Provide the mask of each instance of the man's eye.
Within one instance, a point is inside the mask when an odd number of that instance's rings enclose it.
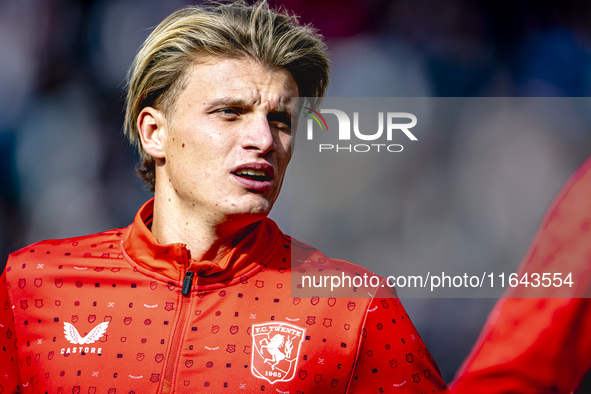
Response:
[[[276,128],[282,130],[286,131],[290,131],[291,129],[291,124],[289,123],[281,122],[273,121],[275,122],[270,122],[271,125]]]
[[[239,115],[240,113],[239,109],[235,108],[224,108],[217,111],[219,112],[226,116],[232,116]]]
[[[289,130],[291,129],[291,121],[290,117],[283,114],[270,114],[269,113],[268,118],[269,123],[280,129]]]

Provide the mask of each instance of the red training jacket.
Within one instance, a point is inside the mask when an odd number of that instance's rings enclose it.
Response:
[[[282,234],[272,220],[265,219],[233,249],[214,261],[194,261],[183,244],[160,245],[148,228],[152,221],[153,200],[142,207],[129,227],[71,239],[41,241],[12,254],[1,278],[0,301],[0,393],[102,394],[155,393],[251,393],[258,392],[289,393],[435,393],[448,392],[435,363],[394,292],[389,290],[386,297],[360,298],[292,298],[291,270],[300,272],[335,272],[356,275],[368,272],[350,263],[328,259],[319,252]]]

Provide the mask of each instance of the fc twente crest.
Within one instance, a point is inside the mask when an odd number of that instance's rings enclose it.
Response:
[[[306,329],[297,326],[286,322],[267,322],[269,323],[255,324],[252,325],[252,333],[253,347],[251,368],[252,374],[256,377],[267,380],[272,384],[277,382],[288,381],[294,378],[300,351],[305,338]]]

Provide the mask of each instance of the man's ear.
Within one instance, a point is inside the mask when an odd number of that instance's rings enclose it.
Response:
[[[137,126],[143,148],[149,155],[156,159],[161,159],[165,158],[166,134],[168,132],[166,118],[162,112],[151,107],[144,107],[140,113],[137,120]]]

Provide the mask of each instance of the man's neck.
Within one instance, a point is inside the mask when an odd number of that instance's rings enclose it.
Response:
[[[153,219],[151,230],[160,244],[182,243],[186,245],[192,259],[199,261],[208,260],[216,263],[241,240],[247,235],[252,232],[259,222],[245,222],[241,220],[230,220],[213,216],[201,211],[198,206],[188,206],[177,198],[159,195],[157,190],[155,197]]]

